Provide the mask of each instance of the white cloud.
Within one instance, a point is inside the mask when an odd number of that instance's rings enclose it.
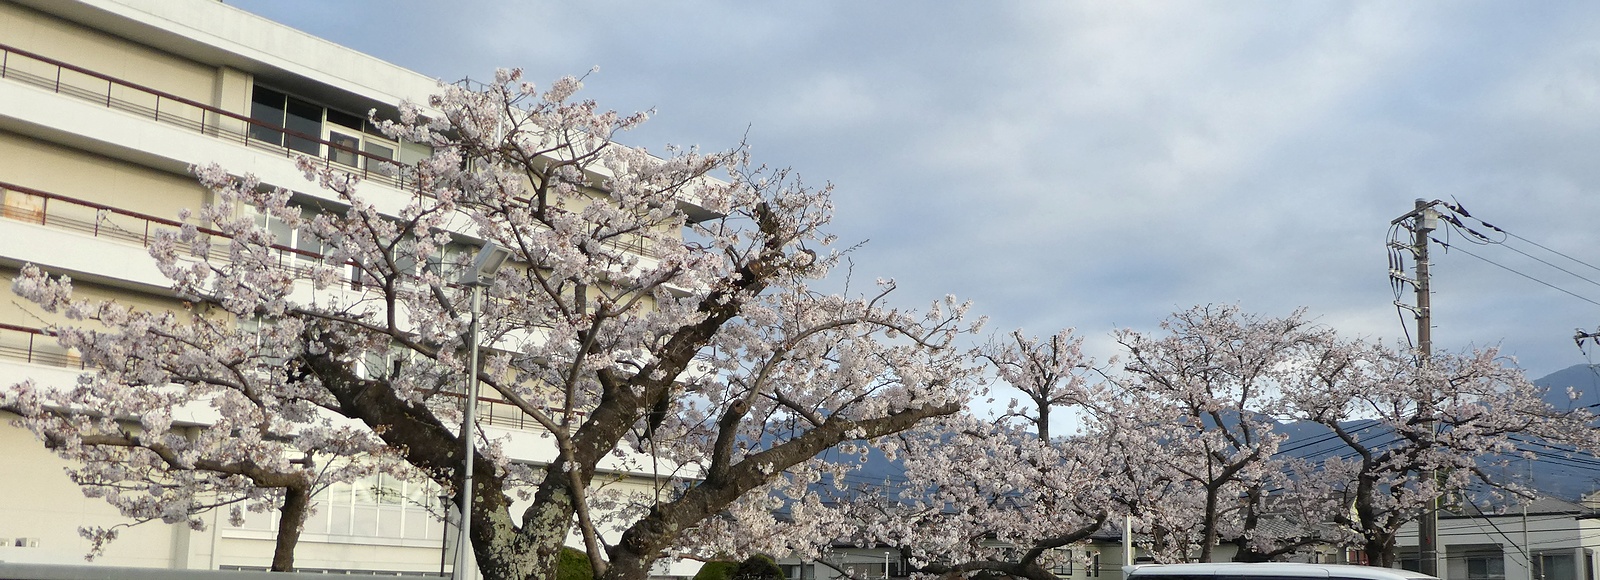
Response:
[[[605,105],[626,110],[658,107],[656,120],[628,138],[653,148],[667,142],[729,147],[748,131],[760,159],[839,184],[837,229],[846,241],[874,240],[856,256],[858,277],[896,276],[911,304],[952,292],[975,299],[1001,330],[1021,326],[1038,335],[1069,325],[1092,337],[1117,325],[1151,328],[1166,312],[1205,302],[1229,302],[1277,316],[1304,304],[1323,322],[1352,334],[1400,339],[1382,246],[1390,219],[1409,209],[1413,198],[1459,198],[1479,216],[1555,248],[1600,262],[1599,198],[1600,43],[1592,40],[1600,9],[1583,3],[1487,4],[1306,2],[1234,4],[1183,2],[852,3],[753,4],[711,0],[669,4],[616,0],[596,2],[336,4],[239,0],[238,4],[393,61],[450,79],[519,64],[536,80],[602,67],[587,92]],[[1442,348],[1502,342],[1538,373],[1583,360],[1570,345],[1571,327],[1600,325],[1600,309],[1457,252],[1437,255],[1439,342]],[[1553,281],[1559,276],[1501,248],[1466,248]],[[1600,298],[1598,287],[1562,276],[1563,284]]]

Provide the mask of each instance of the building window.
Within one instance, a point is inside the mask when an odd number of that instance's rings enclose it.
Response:
[[[383,160],[413,162],[431,155],[431,148],[421,144],[397,143],[383,136],[379,130],[362,116],[324,107],[260,85],[253,87],[251,117],[264,125],[251,125],[249,138],[315,156],[323,156],[335,163],[392,176],[396,171],[395,164]],[[398,151],[406,159],[397,158]]]
[[[1409,554],[1404,554],[1399,556],[1398,561],[1401,569],[1416,572],[1421,572],[1420,556],[1414,552]]]
[[[306,254],[294,254],[294,259],[301,261],[318,262],[324,250],[323,241],[308,230],[304,225],[300,228],[291,228],[289,224],[274,216],[258,214],[257,223],[267,229],[273,236],[275,245],[294,249]],[[322,212],[318,208],[302,206],[301,211],[303,221],[308,223]]]
[[[329,137],[328,157],[331,161],[352,167],[358,167],[360,157],[357,153],[361,147],[360,139],[356,137],[330,130]]]
[[[273,128],[282,128],[284,120],[286,95],[258,86],[253,88],[251,118],[267,126],[251,124],[248,137],[255,140],[282,145],[283,133]]]
[[[1100,554],[1097,552],[1093,552],[1088,555],[1087,562],[1085,568],[1086,577],[1099,577],[1100,573]]]
[[[1573,554],[1567,551],[1555,552],[1535,553],[1536,571],[1536,578],[1543,580],[1579,580]]]
[[[1052,569],[1052,573],[1058,576],[1071,576],[1074,572],[1074,561],[1077,556],[1075,552],[1069,550],[1059,553],[1059,559]]]
[[[887,568],[883,562],[874,562],[872,563],[849,563],[844,566],[845,570],[849,572],[854,578],[871,579],[877,579],[888,578]]]
[[[1499,554],[1470,554],[1466,556],[1467,576],[1469,580],[1503,580],[1505,577],[1503,557]]]
[[[443,537],[445,524],[438,515],[443,513],[439,487],[429,482],[405,481],[385,475],[375,475],[350,483],[335,483],[314,496],[315,511],[305,522],[304,533],[359,538],[388,538],[438,541]],[[262,513],[246,512],[244,525],[235,529],[267,531],[276,530],[278,513],[274,512]]]

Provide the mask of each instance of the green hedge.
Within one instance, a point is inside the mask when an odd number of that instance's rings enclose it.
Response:
[[[695,575],[694,580],[787,580],[781,568],[770,557],[759,555],[749,557],[744,562],[716,561],[708,562],[702,566],[699,572]]]
[[[585,553],[579,550],[568,547],[563,547],[559,557],[557,576],[557,580],[593,580],[593,572],[592,567]]]
[[[739,563],[727,561],[713,561],[703,564],[698,573],[695,575],[693,580],[731,580],[735,571],[739,568]]]

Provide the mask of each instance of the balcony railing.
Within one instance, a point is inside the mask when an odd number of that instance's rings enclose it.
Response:
[[[326,155],[316,156],[325,167],[331,167],[404,190],[415,188],[414,179],[391,159],[276,125],[97,72],[0,43],[0,78],[13,80],[192,131],[292,158],[305,153],[284,145],[285,138],[319,144]],[[259,138],[251,133],[277,136],[276,142]]]
[[[162,228],[176,230],[183,226],[180,222],[0,181],[0,217],[57,228],[149,247],[155,232]],[[271,249],[274,253],[278,267],[291,271],[297,278],[310,279],[312,268],[324,264],[322,254],[280,245],[272,245]],[[207,259],[225,262],[229,259],[225,233],[210,228],[197,228],[198,233],[215,238],[217,243],[210,244]]]
[[[311,135],[286,128],[90,70],[0,43],[0,78],[20,82],[195,132],[292,158],[298,155],[316,158],[322,165],[405,190],[416,189],[415,176],[391,159]],[[634,240],[613,240],[609,244],[621,250],[649,257],[660,257],[644,244]],[[319,144],[324,155],[314,156],[282,144],[287,140]],[[276,141],[260,139],[259,134],[277,136]]]
[[[43,329],[0,323],[0,358],[20,361],[28,363],[69,368],[85,369],[85,365],[77,355],[59,345],[52,334]]]

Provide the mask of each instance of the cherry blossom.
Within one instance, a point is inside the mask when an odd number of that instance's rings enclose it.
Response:
[[[15,288],[44,308],[60,308],[84,322],[54,329],[98,368],[80,389],[98,399],[78,405],[22,390],[33,409],[105,413],[105,421],[146,422],[165,437],[161,405],[207,403],[213,409],[200,431],[179,456],[237,458],[285,470],[303,455],[376,455],[457,494],[472,493],[471,531],[477,565],[486,578],[551,577],[569,530],[581,537],[599,578],[644,578],[653,562],[666,555],[710,553],[730,521],[745,535],[783,535],[769,508],[778,501],[814,507],[820,500],[806,484],[842,468],[818,459],[829,448],[877,440],[960,410],[977,388],[978,366],[967,344],[983,321],[969,318],[967,304],[950,297],[919,311],[891,305],[892,281],[862,296],[826,295],[809,286],[841,260],[825,229],[831,217],[830,187],[809,185],[795,174],[754,164],[745,148],[710,153],[670,147],[657,156],[613,139],[645,121],[646,114],[620,115],[578,98],[580,79],[560,79],[542,93],[510,69],[481,91],[448,85],[425,106],[405,104],[398,119],[379,123],[389,135],[433,146],[433,156],[400,170],[418,188],[403,206],[371,193],[371,185],[310,158],[300,164],[319,191],[324,211],[310,216],[296,194],[214,166],[195,169],[216,200],[192,215],[198,227],[164,233],[150,252],[187,307],[176,313],[134,313],[72,299],[69,281],[29,268]],[[469,354],[469,289],[455,283],[456,273],[485,241],[511,250],[513,264],[489,281],[482,315],[483,389],[523,413],[553,450],[538,463],[512,462],[504,440],[479,440],[472,490],[459,490],[461,396]],[[210,489],[175,481],[171,493],[210,498],[224,492],[247,495],[253,506],[281,505],[259,482],[218,476]],[[286,269],[267,220],[315,238],[324,250],[305,268]],[[247,431],[252,435],[225,443],[223,434]],[[48,440],[59,426],[36,424]]]

